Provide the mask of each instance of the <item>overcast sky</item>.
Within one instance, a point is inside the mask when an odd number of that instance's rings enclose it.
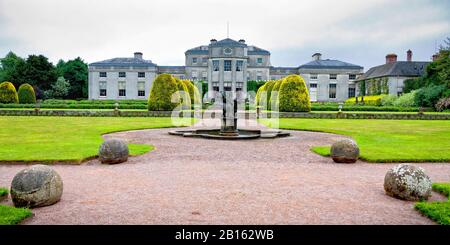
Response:
[[[237,40],[243,38],[250,44],[269,50],[272,54],[271,59],[272,66],[298,66],[311,60],[311,55],[316,52],[322,52],[324,59],[336,59],[364,66],[366,71],[370,67],[384,63],[386,54],[393,52],[398,54],[400,60],[405,60],[408,48],[414,51],[413,60],[429,60],[435,49],[446,37],[450,37],[450,0],[341,0],[337,1],[313,0],[306,1],[294,0],[274,0],[270,1],[250,0],[114,0],[0,0],[0,56],[3,57],[10,50],[21,56],[25,57],[30,54],[43,54],[55,63],[61,58],[66,60],[79,56],[89,63],[115,57],[131,57],[133,52],[140,51],[144,53],[144,58],[151,60],[159,65],[184,65],[184,53],[187,49],[208,43],[213,37],[219,40],[227,37],[227,20],[230,24],[230,37]]]

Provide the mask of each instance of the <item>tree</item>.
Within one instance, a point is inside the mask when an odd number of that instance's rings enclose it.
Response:
[[[43,90],[47,90],[51,89],[52,85],[57,79],[57,75],[56,70],[52,63],[48,61],[48,58],[42,55],[29,55],[26,61],[25,65],[19,66],[17,67],[19,75],[23,76],[24,81],[29,81],[30,85],[35,85]]]
[[[25,60],[10,51],[5,57],[0,59],[0,81],[9,81],[11,82],[17,87],[25,81],[21,74],[19,74],[18,66],[19,67],[24,67],[25,65]]]
[[[304,80],[301,76],[297,75],[290,75],[284,78],[279,89],[278,101],[279,107],[279,111],[288,112],[307,112],[311,111],[311,107],[310,98],[306,84]]]
[[[46,97],[49,98],[63,99],[68,95],[70,87],[70,83],[62,77],[59,77],[55,83],[51,85],[51,90],[47,90],[46,93]]]
[[[58,76],[62,76],[69,81],[70,85],[69,93],[67,97],[71,99],[84,98],[88,98],[88,65],[79,57],[75,58],[77,59],[70,60],[66,62],[61,60],[57,63],[56,70]]]
[[[172,103],[172,94],[176,93],[179,90],[177,82],[174,77],[168,74],[161,74],[157,76],[152,85],[148,102],[148,107],[149,111],[171,111],[180,103]]]

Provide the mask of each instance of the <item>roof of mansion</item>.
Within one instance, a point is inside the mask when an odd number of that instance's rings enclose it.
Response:
[[[361,66],[341,61],[337,60],[333,60],[327,59],[325,60],[315,60],[302,65],[298,68],[303,69],[301,68],[308,69],[343,69],[341,68],[350,69],[364,69]]]
[[[398,61],[396,62],[390,63],[374,67],[370,69],[360,77],[356,80],[365,80],[375,78],[391,76],[412,77],[416,77],[424,75],[426,66],[431,62],[414,61]]]
[[[131,67],[129,66],[138,67],[153,67],[158,66],[150,60],[146,60],[139,58],[132,57],[130,58],[126,58],[120,57],[118,58],[114,58],[101,61],[92,63],[88,65],[99,67],[102,66],[109,67],[113,66],[114,67]]]

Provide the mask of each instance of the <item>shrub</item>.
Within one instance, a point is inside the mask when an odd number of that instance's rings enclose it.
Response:
[[[271,108],[271,99],[270,101],[272,90],[276,82],[275,80],[270,80],[272,81],[268,81],[266,84],[267,101],[267,109],[270,110]]]
[[[267,109],[266,104],[263,103],[266,101],[267,101],[266,84],[262,85],[264,86],[259,87],[258,91],[257,92],[255,100],[256,106],[261,106],[264,108],[262,109]]]
[[[178,85],[175,79],[171,75],[167,74],[159,74],[153,82],[151,89],[149,98],[148,103],[148,109],[151,111],[170,111],[174,109],[179,103],[172,103],[171,99],[173,94],[178,91]]]
[[[191,104],[192,106],[196,104],[199,105],[201,102],[200,94],[198,89],[191,81],[187,80],[181,80],[185,85],[187,87],[189,96],[191,101]]]
[[[428,86],[418,90],[416,94],[415,95],[415,102],[418,106],[429,107],[434,107],[434,106],[442,96],[442,95],[446,89],[445,85],[434,85],[432,84]]]
[[[401,96],[395,101],[394,101],[393,105],[399,107],[413,107],[417,105],[415,101],[415,96],[417,92],[418,91],[412,91],[412,92],[404,94]]]
[[[363,96],[358,97],[358,103],[362,103],[362,100],[365,105],[381,106],[381,99],[387,95],[382,94],[384,95]],[[356,103],[356,97],[354,97],[347,99],[345,102],[345,104],[349,104],[351,105]]]
[[[30,84],[26,83],[23,84],[19,86],[18,95],[19,103],[22,104],[32,104],[36,103],[36,98],[35,93],[33,88]]]
[[[10,82],[4,81],[6,82],[1,83],[0,86],[0,103],[18,103],[18,96],[15,88],[13,84]]]
[[[309,94],[307,89],[306,84],[302,77],[298,75],[290,75],[284,78],[279,89],[279,94],[277,102],[279,106],[279,111],[288,112],[307,112],[311,111],[311,106]]]
[[[280,88],[283,81],[283,79],[279,79],[281,80],[276,80],[270,92],[270,98],[268,100],[270,101],[268,102],[271,106],[272,105],[272,101],[274,101],[274,103],[277,103],[278,99],[279,93],[278,94]]]
[[[446,97],[448,98],[442,98],[437,102],[435,106],[436,110],[437,111],[441,112],[445,110],[450,109],[450,97]]]
[[[182,105],[182,109],[183,109],[187,110],[191,108],[191,100],[189,94],[189,90],[184,82],[178,78],[174,77],[175,81],[176,80],[179,93],[178,95],[179,95],[180,104]]]
[[[385,96],[381,98],[381,105],[384,106],[393,106],[395,101],[399,98],[395,95],[391,94],[386,96]]]

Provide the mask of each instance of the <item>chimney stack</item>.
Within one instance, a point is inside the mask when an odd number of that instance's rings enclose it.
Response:
[[[245,44],[245,40],[244,39],[240,39],[239,42],[240,43]]]
[[[212,44],[216,43],[218,41],[215,39],[211,39],[210,42]]]
[[[316,53],[312,55],[313,61],[316,60],[321,60],[321,58],[322,54],[320,53]]]
[[[134,58],[139,59],[143,59],[143,53],[139,52],[135,52],[134,54]]]
[[[407,52],[407,61],[410,62],[412,61],[412,55],[413,55],[411,50],[409,49]]]
[[[397,55],[393,53],[391,54],[386,55],[386,64],[394,63],[397,62]]]

